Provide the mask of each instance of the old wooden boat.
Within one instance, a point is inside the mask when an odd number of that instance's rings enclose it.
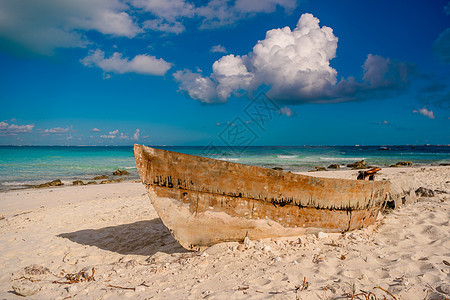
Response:
[[[178,153],[135,144],[134,149],[136,163],[141,179],[147,190],[151,202],[162,221],[183,247],[198,250],[216,243],[230,241],[241,241],[246,237],[253,240],[271,237],[286,237],[319,232],[343,232],[367,226],[374,223],[389,191],[389,181],[369,181],[320,178],[207,158]]]

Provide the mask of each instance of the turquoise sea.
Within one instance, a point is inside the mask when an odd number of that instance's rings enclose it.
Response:
[[[306,171],[318,166],[326,167],[331,164],[336,163],[345,168],[346,164],[365,159],[368,164],[385,167],[400,161],[412,161],[414,165],[437,165],[450,163],[450,146],[430,146],[388,146],[388,151],[379,146],[304,146],[294,147],[272,146],[260,146],[244,148],[234,147],[235,148],[219,147],[209,149],[201,146],[195,147],[174,146],[170,147],[154,146],[158,148],[195,155],[205,156],[244,164],[255,165],[270,168],[277,166],[292,171]],[[56,179],[60,179],[68,185],[74,180],[88,180],[95,176],[105,174],[109,175],[118,168],[125,169],[132,174],[127,179],[139,179],[135,166],[132,146],[117,147],[59,146],[0,146],[0,190],[7,190],[27,187]]]

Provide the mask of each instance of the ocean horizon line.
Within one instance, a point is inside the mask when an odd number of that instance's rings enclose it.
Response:
[[[338,145],[339,144],[308,145],[254,145],[246,146],[224,145],[214,145],[214,147],[235,148],[246,148],[269,147],[389,147],[422,146],[445,147],[450,147],[450,144],[358,144],[350,145],[346,144]],[[0,147],[133,147],[135,144],[131,145],[0,145]],[[209,145],[151,145],[139,144],[151,147],[212,147]]]

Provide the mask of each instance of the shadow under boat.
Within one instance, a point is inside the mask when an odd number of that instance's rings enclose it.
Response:
[[[164,252],[168,254],[189,252],[175,240],[159,218],[156,218],[148,221],[140,221],[132,223],[106,227],[98,229],[86,229],[68,233],[59,234],[58,237],[66,238],[74,242],[83,245],[94,246],[101,249],[125,255],[139,255],[150,256],[158,252]]]

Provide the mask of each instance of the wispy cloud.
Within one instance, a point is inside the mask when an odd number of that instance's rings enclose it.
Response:
[[[288,107],[282,107],[281,109],[280,107],[279,113],[282,115],[284,115],[288,117],[294,116],[297,113]]]
[[[112,139],[116,138],[116,135],[101,135],[100,138],[107,139]]]
[[[0,18],[0,36],[2,40],[1,48],[9,49],[19,47],[26,51],[32,51],[40,54],[49,55],[53,54],[55,48],[86,47],[89,43],[85,32],[93,30],[106,35],[132,38],[143,31],[135,22],[133,17],[129,11],[130,7],[119,0],[99,0],[94,2],[89,0],[39,1],[15,0],[13,1],[0,1],[0,11],[3,17]]]
[[[124,141],[129,140],[135,140],[135,141],[139,140],[140,134],[140,129],[137,129],[131,137],[130,136],[128,133],[120,132],[117,128],[116,130],[111,131],[104,135],[100,135],[100,138],[105,139],[111,139],[111,140],[115,139]]]
[[[225,53],[227,52],[225,47],[221,45],[216,45],[212,47],[210,51],[213,53]]]
[[[413,110],[413,113],[418,113],[422,115],[426,116],[431,119],[435,119],[435,116],[432,110],[428,110],[428,109],[424,107],[424,108],[419,109],[417,110]]]
[[[374,122],[370,123],[372,124],[388,128],[390,128],[402,131],[411,131],[414,129],[404,127],[396,124],[392,124],[392,123],[386,120],[382,120],[384,121]]]
[[[2,135],[8,134],[27,133],[33,132],[32,131],[35,125],[34,124],[24,125],[8,124],[10,123],[5,122],[1,121],[3,122],[0,122],[0,134],[4,134]]]
[[[101,135],[100,138],[107,139],[114,139],[116,138],[118,133],[119,133],[119,130],[117,129],[112,131],[111,131],[107,134],[109,135]]]
[[[443,62],[446,63],[450,63],[450,28],[447,28],[447,29],[443,31],[435,41],[433,45],[433,51],[436,56]]]
[[[0,1],[0,12],[4,17],[0,17],[0,36],[3,42],[0,47],[7,50],[18,47],[25,51],[30,51],[46,55],[52,55],[57,48],[63,48],[86,47],[92,43],[86,32],[95,31],[108,37],[119,37],[134,38],[149,31],[179,34],[185,31],[185,24],[199,24],[199,28],[204,29],[216,28],[233,24],[240,20],[244,20],[259,14],[265,14],[274,12],[279,7],[291,12],[297,5],[297,0],[245,0],[227,1],[209,0],[197,5],[187,0],[156,1],[142,0],[100,0],[92,1],[88,0],[40,1],[15,0],[11,1]]]
[[[121,133],[119,137],[117,138],[124,140],[129,140],[129,136],[127,134]]]
[[[136,129],[135,133],[133,135],[132,140],[138,141],[140,136],[140,129]]]
[[[93,128],[89,131],[92,132],[100,132],[101,130],[97,128]]]
[[[72,128],[72,126],[66,128],[58,127],[52,128],[43,130],[41,133],[44,134],[51,134],[55,133],[57,134],[69,132]]]
[[[230,25],[242,20],[247,19],[258,14],[268,13],[272,13],[279,7],[283,8],[287,11],[291,11],[297,7],[297,0],[260,0],[256,1],[252,0],[222,1],[213,0],[209,1],[203,1],[201,5],[196,5],[192,2],[186,0],[158,1],[130,0],[131,5],[151,14],[147,18],[143,23],[143,28],[162,32],[179,34],[185,30],[185,21],[195,19],[200,21],[199,29],[211,29]]]
[[[130,60],[127,58],[123,58],[121,53],[115,52],[111,57],[107,58],[105,57],[105,53],[99,49],[91,51],[89,55],[81,60],[82,64],[88,67],[97,67],[106,72],[110,72],[119,74],[130,73],[135,73],[147,75],[157,75],[162,76],[171,68],[171,64],[160,58],[159,59],[153,56],[145,54],[136,56]]]

